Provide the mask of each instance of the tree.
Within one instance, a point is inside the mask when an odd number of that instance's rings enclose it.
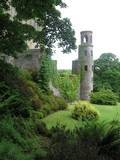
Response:
[[[0,53],[4,53],[5,54],[14,56],[19,52],[21,52],[27,48],[27,41],[29,40],[33,40],[37,45],[38,46],[44,47],[45,49],[48,53],[52,52],[52,48],[54,47],[55,42],[58,42],[58,46],[63,48],[63,52],[66,53],[71,52],[71,50],[76,48],[75,41],[75,36],[74,38],[75,33],[72,27],[70,20],[67,18],[62,19],[60,11],[55,7],[59,6],[62,7],[66,7],[66,4],[61,1],[63,0],[18,0],[0,0]],[[40,28],[41,29],[37,30],[32,26],[22,22],[25,22],[32,19],[33,19]],[[16,14],[12,17],[11,18],[10,11],[9,13],[10,8],[14,8]]]
[[[68,70],[64,71],[66,70],[62,70],[58,72],[53,81],[53,84],[55,84],[55,86],[59,89],[60,93],[64,99],[68,101],[69,102],[70,102],[74,101],[78,99],[78,92],[80,77],[77,75],[70,74],[72,73]]]
[[[117,56],[111,53],[106,53],[102,54],[96,61],[95,59],[94,66],[94,91],[99,91],[101,88],[110,89],[116,93],[120,96],[120,86],[119,88],[120,80],[120,64],[119,59],[116,57]]]
[[[50,88],[49,90],[49,83],[53,76],[54,76],[52,72],[52,63],[51,56],[46,54],[45,53],[42,59],[41,66],[38,74],[37,75],[37,81],[36,81],[39,85],[42,90],[46,92],[49,92]]]

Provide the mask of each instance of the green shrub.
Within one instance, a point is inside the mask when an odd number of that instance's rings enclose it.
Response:
[[[65,100],[69,102],[71,102],[77,100],[78,96],[78,91],[80,80],[79,76],[77,75],[75,75],[71,74],[71,70],[70,72],[63,70],[64,71],[59,71],[59,72],[55,78],[55,80],[53,82],[54,85],[59,89],[60,93]]]
[[[47,104],[43,105],[41,110],[39,110],[43,113],[44,117],[48,115],[53,112],[54,112],[52,106],[51,108],[51,104]]]
[[[46,158],[47,152],[44,150],[40,148],[39,148],[35,150],[33,158],[35,160],[46,160]]]
[[[33,157],[38,157],[38,155],[42,157],[45,151],[41,146],[41,144],[44,144],[44,142],[41,137],[41,133],[43,137],[47,135],[49,133],[45,126],[40,120],[34,119],[26,119],[18,117],[12,117],[8,115],[0,119],[0,160],[27,160],[32,159],[33,160]],[[29,158],[27,155],[28,152],[29,156]],[[36,152],[37,150],[37,154]],[[39,151],[39,155],[38,153]],[[26,158],[28,157],[28,159]]]
[[[67,106],[65,101],[61,98],[55,97],[49,92],[42,92],[38,84],[32,81],[32,78],[29,72],[25,70],[22,70],[12,66],[11,64],[8,64],[2,61],[0,61],[0,112],[2,115],[7,114],[11,114],[14,116],[21,116],[25,118],[30,117],[32,111],[38,111],[42,112],[42,115],[40,115],[40,119],[41,118],[55,111],[65,109],[66,107]]]
[[[19,69],[19,76],[23,79],[33,80],[32,79],[31,71],[30,73],[28,70],[24,69]]]
[[[111,123],[107,124],[102,122],[95,121],[89,122],[87,121],[79,128],[74,129],[72,132],[68,130],[63,126],[58,126],[55,128],[51,129],[52,134],[51,143],[48,152],[48,159],[51,160],[119,160],[120,154],[120,123],[118,122]]]
[[[26,87],[26,91],[28,90],[29,93],[28,94],[32,95],[30,96],[30,100],[34,109],[43,112],[44,116],[45,116],[55,111],[60,110],[66,109],[67,105],[67,104],[63,98],[61,97],[57,97],[53,96],[50,92],[49,95],[47,92],[47,94],[41,91],[41,90],[37,84],[29,80],[27,80],[24,82]]]
[[[42,58],[40,69],[38,75],[38,83],[40,87],[45,93],[49,92],[49,81],[50,81],[52,76],[54,76],[52,72],[51,73],[52,69],[52,66],[51,55],[47,54],[44,54]]]
[[[50,114],[51,113],[59,110],[63,110],[67,108],[67,104],[65,100],[61,97],[56,97],[51,94],[48,95],[42,94],[41,98],[44,103],[43,104],[40,110],[41,111],[46,115]]]
[[[16,144],[15,144],[10,141],[2,140],[0,143],[0,160],[32,160],[32,158],[24,153],[20,147]]]
[[[13,91],[7,90],[9,91],[6,91],[10,93],[4,97],[5,98],[1,100],[0,107],[0,113],[1,115],[8,114],[12,114],[12,115],[25,117],[25,118],[30,116],[30,105],[29,101],[28,101],[17,91]]]
[[[114,93],[110,90],[109,89],[105,90],[106,89],[101,89],[100,91],[92,93],[91,96],[91,103],[97,104],[108,105],[116,105],[117,103],[117,96],[114,94],[116,93]]]
[[[77,119],[75,120],[80,120],[84,121],[89,120],[93,120],[98,119],[99,115],[99,112],[88,102],[83,101],[79,101],[74,103],[72,104],[74,105],[72,105],[74,109],[73,108],[72,114],[72,118]]]
[[[47,128],[45,123],[39,120],[37,120],[36,123],[36,129],[37,133],[41,134],[39,135],[48,136],[49,134],[49,130]]]
[[[3,140],[1,139],[6,139],[6,141],[11,140],[11,142],[18,144],[21,146],[25,146],[25,142],[23,138],[20,133],[16,130],[14,125],[15,125],[14,121],[11,117],[7,116],[5,117],[7,118],[2,118],[0,121],[0,139]]]
[[[55,97],[55,99],[57,102],[58,106],[58,110],[63,110],[67,109],[67,104],[65,100],[61,97]]]
[[[39,119],[39,120],[43,118],[44,118],[44,116],[43,112],[37,111],[32,111],[31,114],[32,119],[34,120]]]

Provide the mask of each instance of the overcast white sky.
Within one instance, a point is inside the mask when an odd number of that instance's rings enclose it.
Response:
[[[98,58],[99,57],[101,53],[110,52],[114,53],[115,54],[120,58],[120,0],[64,0],[68,6],[68,8],[64,9],[61,10],[63,17],[69,17],[71,20],[74,29],[75,29],[77,41],[77,45],[81,44],[80,43],[80,32],[85,30],[89,30],[93,31],[93,35],[94,55],[94,59]],[[77,59],[77,50],[71,54],[61,54],[59,50],[52,58],[58,60],[58,69],[71,69],[72,65],[72,60]]]

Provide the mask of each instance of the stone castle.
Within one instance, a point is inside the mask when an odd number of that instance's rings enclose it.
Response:
[[[93,53],[92,36],[92,31],[82,31],[81,34],[81,45],[79,45],[78,52],[78,59],[73,61],[72,66],[72,73],[76,74],[80,74],[80,99],[83,100],[89,100],[90,98],[90,94],[93,89]]]
[[[81,34],[81,45],[79,45],[78,54],[78,59],[73,61],[72,66],[72,73],[79,74],[80,74],[81,81],[80,82],[80,93],[79,95],[80,99],[85,100],[89,100],[91,91],[93,90],[93,53],[92,36],[92,32],[90,31],[82,31]],[[8,58],[9,62],[11,60],[15,61],[11,63],[14,63],[16,66],[27,69],[38,70],[40,66],[40,59],[42,58],[41,55],[40,48],[36,49],[35,48],[36,44],[33,43],[33,41],[29,41],[28,43],[29,49],[27,52],[27,54],[18,56],[18,58],[16,59],[12,59]],[[26,23],[32,26],[37,30],[40,31],[41,29],[41,27],[37,25],[36,21],[32,19],[31,20],[22,23]],[[15,9],[12,7],[11,7],[9,13],[13,19],[16,14]],[[57,62],[53,62],[56,67],[57,70]]]
[[[73,61],[72,64],[72,73],[75,74],[79,74],[80,76],[80,81],[79,98],[82,100],[89,100],[90,98],[90,94],[93,89],[93,54],[92,35],[92,31],[82,31],[81,34],[81,43],[78,48],[78,59]],[[29,48],[25,53],[21,54],[18,55],[17,59],[15,59],[12,57],[5,58],[7,59],[6,61],[15,65],[18,67],[25,69],[32,70],[36,70],[36,71],[40,69],[40,61],[42,57],[40,49],[36,49],[32,46],[33,47],[29,47]],[[51,62],[53,63],[52,68],[53,71],[57,72],[57,62],[58,61],[54,60]],[[31,49],[32,48],[34,49]]]
[[[90,98],[90,94],[93,89],[93,53],[92,36],[92,31],[82,31],[81,34],[81,43],[78,48],[78,59],[73,61],[72,64],[72,73],[76,74],[80,74],[80,81],[79,98],[82,100],[89,100]],[[29,49],[29,50],[24,53],[26,54],[20,54],[17,59],[14,59],[14,64],[19,67],[22,68],[30,70],[39,70],[40,64],[41,54],[40,49]],[[54,60],[52,69],[57,71],[57,61]]]
[[[40,61],[42,57],[41,51],[40,47],[37,47],[36,43],[33,42],[33,40],[29,40],[31,41],[27,41],[28,49],[23,53],[19,53],[16,59],[10,56],[4,56],[4,53],[3,55],[8,63],[14,64],[15,65],[21,68],[31,70],[39,70],[40,65]],[[35,19],[29,19],[31,20],[23,21],[22,22],[23,24],[27,24],[32,26],[37,31],[41,31],[42,29],[37,23]],[[9,11],[8,12],[10,15],[11,21],[16,16],[16,12],[15,8],[10,5],[9,7]]]

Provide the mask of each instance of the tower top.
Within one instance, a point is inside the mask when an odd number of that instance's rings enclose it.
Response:
[[[79,34],[81,34],[81,45],[92,45],[92,33],[94,32],[90,31],[83,31]]]
[[[81,31],[81,35],[83,33],[93,33],[93,32],[89,30],[90,31],[87,30],[85,31]]]

